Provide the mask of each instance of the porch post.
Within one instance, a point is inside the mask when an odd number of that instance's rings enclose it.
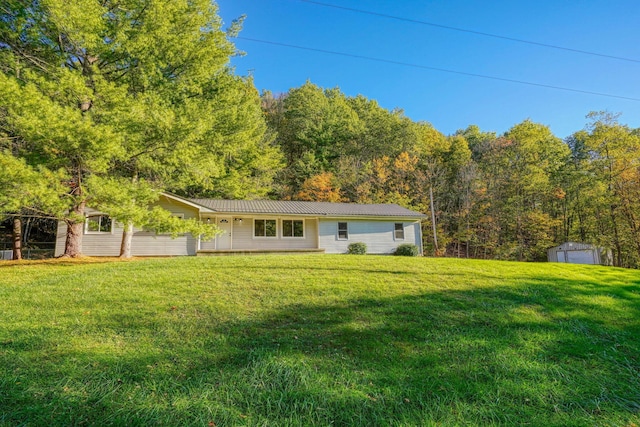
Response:
[[[201,250],[201,234],[197,236],[196,253]],[[199,209],[198,214],[198,219],[201,224],[202,222],[202,213]]]

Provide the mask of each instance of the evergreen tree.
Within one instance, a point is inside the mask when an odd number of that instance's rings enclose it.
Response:
[[[1,126],[33,144],[33,154],[27,159],[31,165],[63,170],[69,176],[66,214],[56,212],[68,225],[65,256],[80,255],[84,208],[88,202],[117,213],[109,203],[116,189],[131,200],[129,213],[118,211],[119,220],[126,224],[123,239],[130,239],[133,224],[150,227],[143,221],[151,199],[140,195],[163,188],[195,192],[224,183],[232,194],[243,194],[238,188],[249,182],[265,187],[277,162],[277,152],[264,136],[265,126],[260,112],[259,99],[251,80],[235,76],[227,63],[236,50],[227,37],[239,31],[239,23],[234,23],[227,32],[223,31],[215,3],[206,0],[144,1],[43,0],[31,2],[11,1],[0,10],[0,101],[5,113],[0,118]],[[114,185],[112,177],[128,181],[127,185]]]

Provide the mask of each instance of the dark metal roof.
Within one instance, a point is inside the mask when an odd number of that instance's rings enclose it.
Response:
[[[240,200],[192,199],[188,199],[192,202],[220,213],[249,214],[273,214],[296,215],[307,215],[341,217],[355,216],[368,217],[405,217],[418,218],[425,217],[424,214],[404,208],[395,204],[364,204],[294,201],[252,200],[253,201]]]

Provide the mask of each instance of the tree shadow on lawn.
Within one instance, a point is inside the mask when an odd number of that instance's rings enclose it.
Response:
[[[0,269],[5,268],[15,268],[46,265],[51,266],[76,267],[79,265],[94,264],[117,263],[123,263],[139,261],[145,259],[141,257],[135,257],[124,259],[117,257],[96,257],[83,256],[74,258],[66,257],[60,257],[32,260],[28,259],[18,260],[4,260],[0,261]]]
[[[637,423],[640,406],[640,303],[637,285],[610,287],[577,280],[552,281],[532,276],[518,284],[466,290],[444,290],[409,296],[347,300],[337,304],[299,304],[221,323],[204,305],[192,311],[174,310],[151,319],[115,313],[102,320],[103,335],[85,330],[92,344],[81,348],[65,347],[59,336],[14,330],[12,339],[0,342],[0,359],[5,365],[0,383],[0,423],[34,425],[147,425],[154,422],[166,425],[318,425],[360,425],[499,424],[568,425]],[[118,352],[103,350],[97,340],[113,340],[112,331],[120,331]]]

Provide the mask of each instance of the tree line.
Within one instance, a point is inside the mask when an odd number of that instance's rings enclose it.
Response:
[[[546,249],[565,241],[589,242],[612,250],[615,265],[637,268],[640,264],[640,131],[619,123],[618,116],[607,112],[589,113],[585,127],[564,140],[555,136],[547,126],[526,120],[502,134],[481,131],[475,124],[446,136],[427,123],[412,121],[399,110],[389,111],[363,96],[348,97],[336,89],[323,89],[309,82],[276,97],[268,92],[262,94],[262,106],[270,132],[276,135],[275,144],[282,152],[286,161],[271,192],[276,198],[371,203],[394,203],[429,214],[435,221],[435,234],[430,219],[424,225],[425,249],[432,255],[535,261],[546,260]]]
[[[173,234],[187,232],[212,237],[216,227],[190,220],[180,220],[153,205],[162,190],[189,197],[304,200],[368,203],[394,203],[429,214],[423,225],[426,252],[432,255],[543,261],[548,247],[571,239],[611,248],[616,266],[640,267],[640,131],[620,123],[616,115],[605,112],[590,113],[585,127],[562,141],[545,126],[526,119],[503,134],[486,132],[473,125],[446,136],[427,123],[411,121],[401,110],[387,110],[365,96],[348,97],[337,88],[325,89],[308,82],[283,94],[258,93],[251,78],[238,76],[228,60],[238,53],[230,39],[240,31],[241,20],[224,29],[215,4],[207,0],[146,1],[142,0],[67,1],[49,0],[28,2],[8,1],[0,9],[0,214],[14,219],[14,234],[20,234],[22,217],[42,216],[63,221],[68,227],[64,256],[80,256],[85,207],[95,207],[124,225],[121,256],[130,257],[133,226]]]

